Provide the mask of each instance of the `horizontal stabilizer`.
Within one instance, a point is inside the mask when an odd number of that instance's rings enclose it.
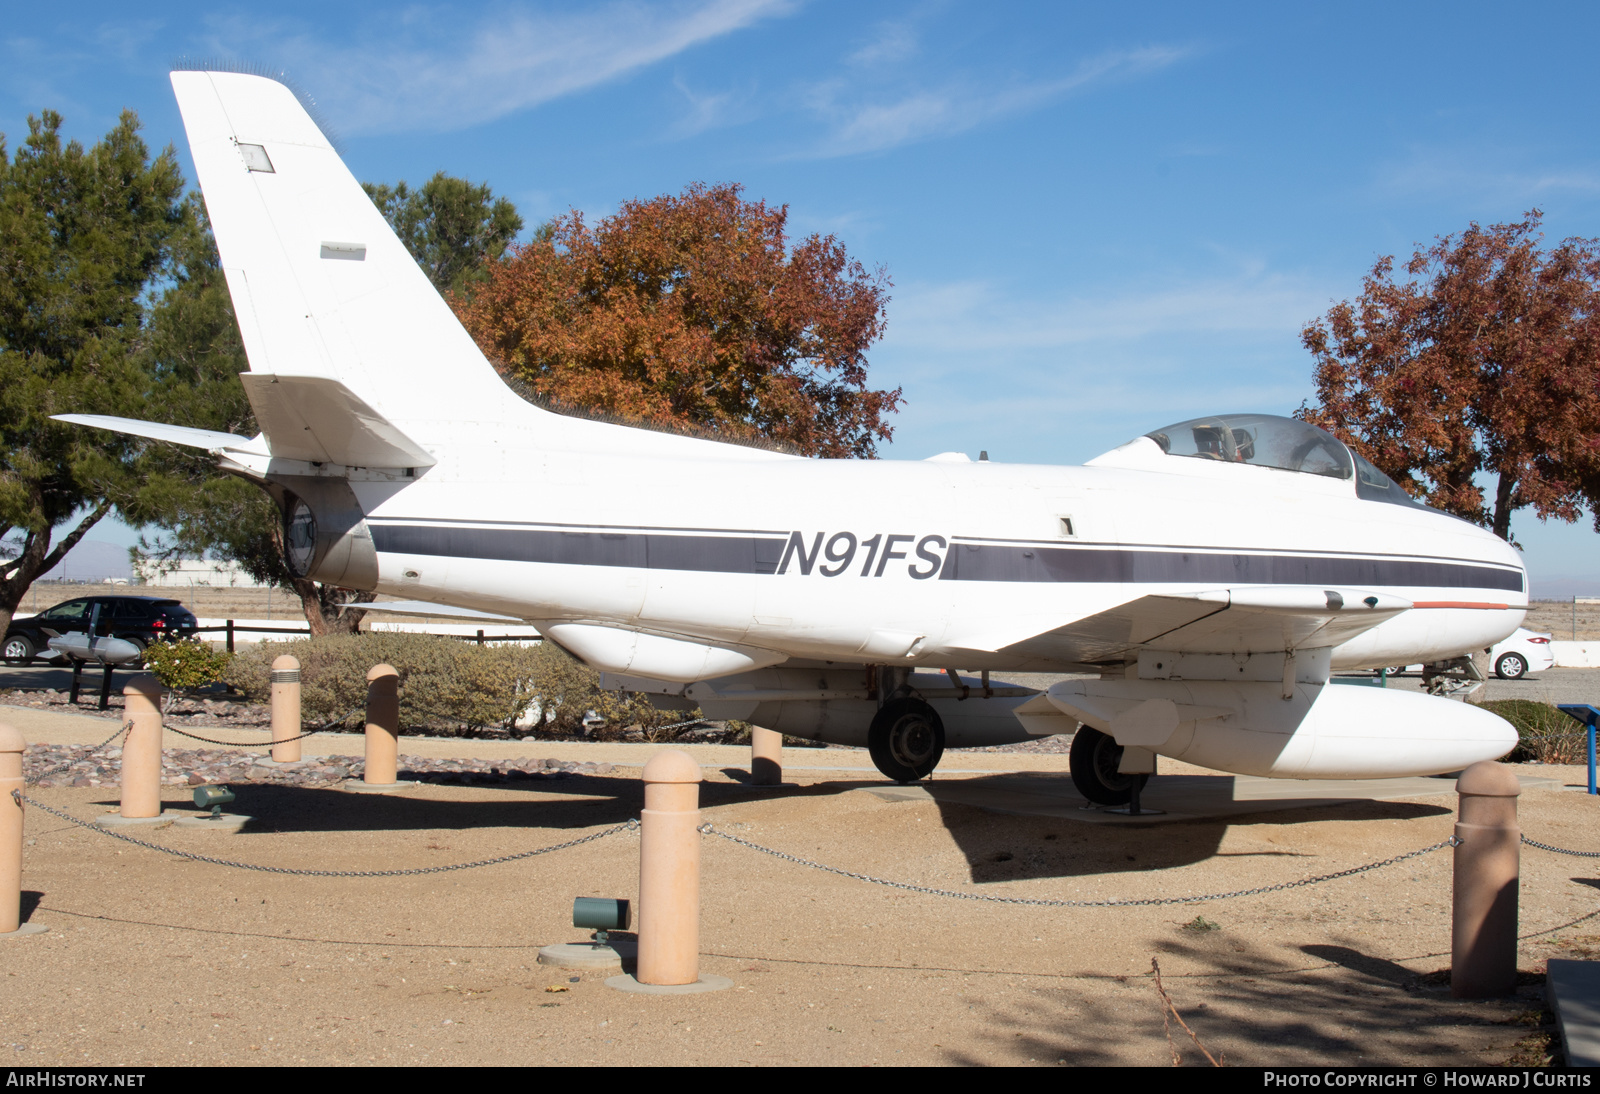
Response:
[[[325,377],[251,372],[240,374],[245,390],[274,457],[363,468],[424,468],[434,466],[435,458],[338,380]]]
[[[465,622],[474,622],[522,625],[524,621],[519,617],[502,615],[423,601],[385,601],[357,605],[359,609],[369,613],[423,616],[436,619],[447,619]]]
[[[52,415],[54,420],[104,429],[216,452],[227,450],[265,454],[259,440],[232,434],[189,427],[142,421],[114,416],[85,414]]]

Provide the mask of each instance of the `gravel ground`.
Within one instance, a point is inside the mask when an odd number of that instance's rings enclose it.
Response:
[[[25,909],[50,932],[5,942],[4,1046],[15,1064],[789,1064],[1169,1064],[1172,1059],[1150,970],[1156,958],[1175,1004],[1209,1049],[1238,1064],[1492,1063],[1540,1058],[1550,1034],[1540,983],[1545,958],[1600,954],[1592,862],[1528,849],[1523,855],[1521,990],[1510,1000],[1459,1003],[1447,995],[1451,853],[1446,850],[1313,887],[1200,903],[1087,910],[1000,905],[876,886],[768,857],[710,835],[703,839],[701,969],[734,979],[733,989],[699,996],[643,997],[610,991],[599,974],[571,974],[535,964],[537,946],[584,937],[568,925],[572,896],[635,896],[638,839],[626,829],[583,846],[505,865],[412,878],[287,877],[177,859],[29,809],[24,866]],[[817,782],[757,795],[713,775],[703,790],[704,817],[725,833],[846,869],[971,895],[1092,900],[1223,892],[1322,874],[1435,844],[1451,832],[1450,797],[1349,805],[1139,829],[1093,827],[925,801],[885,802],[852,781]],[[164,847],[259,864],[341,870],[430,867],[513,853],[602,832],[639,814],[640,784],[620,774],[534,771],[546,778],[511,778],[500,761],[490,784],[426,785],[396,798],[359,796],[281,777],[248,781],[234,809],[256,818],[238,835],[170,827],[133,835]],[[1520,805],[1527,834],[1561,846],[1593,849],[1595,800],[1555,788],[1526,792]],[[66,786],[31,790],[34,800],[85,820],[116,808],[114,790]],[[202,766],[238,757],[198,749],[181,757]],[[166,809],[193,812],[180,787],[168,788]],[[1576,784],[1579,768],[1540,770]],[[1186,1063],[1203,1062],[1190,1043],[1178,1042]]]
[[[167,749],[163,751],[163,785],[250,784],[325,788],[364,776],[364,757],[333,755],[300,762],[269,765],[260,764],[263,753],[224,749]],[[613,764],[522,758],[504,760],[440,759],[403,755],[399,759],[399,779],[432,783],[470,785],[492,785],[522,779],[566,778],[578,774],[610,774]],[[25,757],[25,777],[39,787],[119,787],[121,748],[66,745],[31,746]]]
[[[1521,989],[1505,1001],[1458,1002],[1447,995],[1451,851],[1437,851],[1339,881],[1239,898],[1107,909],[1012,906],[892,889],[802,867],[708,836],[703,839],[701,969],[734,979],[732,990],[689,997],[642,997],[607,990],[599,973],[575,975],[535,964],[539,945],[582,939],[568,919],[574,895],[635,896],[639,845],[631,831],[511,864],[393,879],[296,877],[183,860],[29,809],[24,864],[24,914],[50,931],[0,943],[7,959],[0,1048],[16,1065],[485,1064],[1133,1064],[1204,1063],[1186,1039],[1169,1046],[1150,964],[1156,958],[1175,1005],[1211,1051],[1236,1064],[1523,1063],[1545,1060],[1552,1032],[1541,989],[1546,958],[1600,956],[1595,861],[1524,849],[1521,897]],[[883,801],[873,775],[807,778],[797,764],[791,789],[756,794],[712,770],[703,789],[704,817],[723,832],[844,869],[973,896],[1089,900],[1157,898],[1248,889],[1342,870],[1436,844],[1451,833],[1453,798],[1368,802],[1143,828],[1092,826],[1044,816],[1001,815],[939,800]],[[641,786],[604,745],[561,744],[561,759],[534,759],[542,742],[430,741],[401,765],[425,785],[393,798],[343,794],[335,784],[361,772],[356,756],[325,756],[288,768],[259,765],[260,749],[168,748],[164,808],[190,814],[189,783],[228,783],[241,793],[232,809],[255,818],[238,834],[169,827],[132,833],[158,846],[255,864],[331,870],[405,869],[477,861],[600,833],[640,814]],[[116,809],[119,750],[79,744],[30,749],[30,773],[68,763],[29,797],[84,821]],[[1596,800],[1569,790],[1544,788],[1521,797],[1523,831],[1554,845],[1595,851]],[[178,707],[171,725],[204,734],[264,736],[265,721],[242,704]],[[1600,673],[1547,673],[1543,690],[1594,696]],[[1581,785],[1581,767],[1518,767]],[[66,705],[36,694],[8,700],[60,712]]]

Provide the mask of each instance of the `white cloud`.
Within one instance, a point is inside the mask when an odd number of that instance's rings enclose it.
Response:
[[[1196,280],[1160,288],[1116,294],[1019,297],[994,283],[981,281],[905,285],[895,292],[889,336],[899,348],[967,352],[1063,349],[1093,344],[1126,343],[1180,333],[1297,333],[1307,321],[1327,310],[1331,296],[1296,277],[1248,270],[1234,276]]]
[[[866,66],[895,63],[908,59],[917,52],[919,44],[917,34],[908,22],[880,24],[874,40],[848,56],[847,61],[853,65]]]
[[[794,0],[705,0],[660,5],[618,0],[559,13],[524,7],[501,9],[462,28],[451,13],[414,6],[384,17],[380,28],[352,43],[331,44],[299,28],[251,23],[237,18],[214,21],[208,28],[207,45],[216,55],[281,64],[312,92],[340,133],[459,129],[477,125],[617,78],[763,20],[794,11]]]
[[[811,155],[827,157],[878,151],[916,141],[959,134],[991,120],[1022,113],[1096,84],[1143,75],[1172,65],[1191,52],[1182,47],[1155,46],[1138,49],[1108,52],[1082,62],[1072,73],[1062,78],[1014,84],[997,91],[984,90],[969,80],[869,101],[853,92],[852,83],[841,79],[822,82],[809,89],[805,97],[810,108],[830,125],[830,133]]]
[[[1543,157],[1529,150],[1476,148],[1445,150],[1415,150],[1408,160],[1379,170],[1378,189],[1392,196],[1446,197],[1471,204],[1514,205],[1536,201],[1554,192],[1593,193],[1600,190],[1600,171],[1591,166],[1555,166],[1539,162]]]
[[[682,139],[716,128],[739,124],[753,119],[758,113],[753,105],[753,88],[740,91],[731,90],[718,93],[700,93],[691,89],[682,78],[674,78],[674,86],[687,102],[688,110],[664,135],[669,139]]]

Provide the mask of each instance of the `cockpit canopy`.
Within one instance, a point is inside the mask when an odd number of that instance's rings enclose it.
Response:
[[[1344,480],[1355,479],[1356,495],[1364,500],[1382,501],[1409,506],[1418,506],[1401,487],[1326,431],[1301,420],[1266,414],[1230,414],[1188,420],[1145,434],[1168,455],[1253,465]]]

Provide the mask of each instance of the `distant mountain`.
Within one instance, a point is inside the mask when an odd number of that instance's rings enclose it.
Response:
[[[1600,577],[1592,575],[1552,575],[1531,577],[1530,581],[1531,591],[1530,596],[1534,599],[1561,599],[1570,600],[1573,596],[1590,597],[1600,597]]]

